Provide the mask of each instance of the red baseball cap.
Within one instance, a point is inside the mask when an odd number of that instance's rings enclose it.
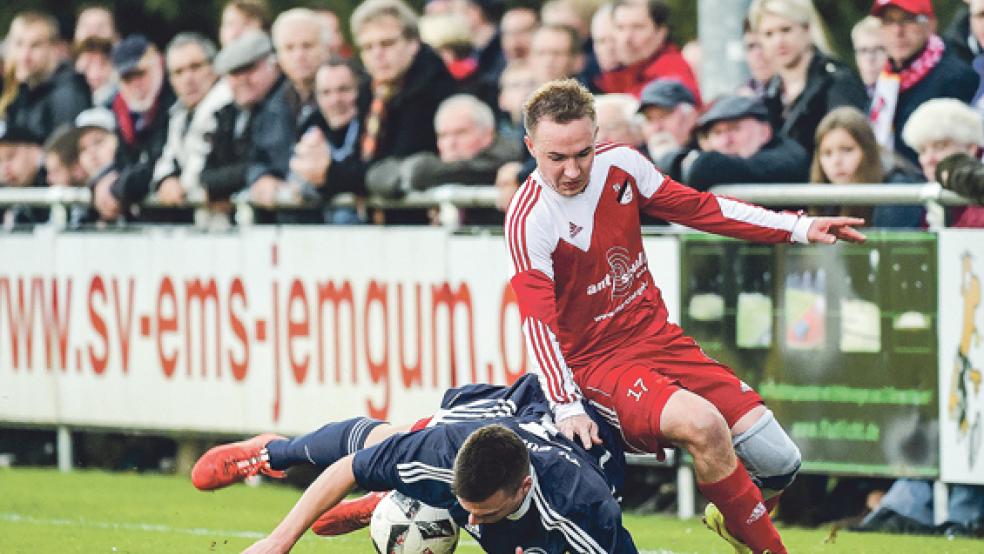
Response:
[[[884,9],[890,6],[894,6],[912,14],[930,17],[935,17],[934,11],[931,0],[875,0],[870,11],[871,15],[879,16]]]

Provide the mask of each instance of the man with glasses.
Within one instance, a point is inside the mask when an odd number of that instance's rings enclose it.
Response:
[[[883,44],[889,60],[875,85],[874,95],[869,112],[878,142],[884,147],[897,152],[914,163],[918,161],[917,154],[901,140],[901,130],[912,113],[919,105],[933,98],[952,97],[969,103],[978,87],[979,79],[971,67],[960,60],[945,46],[943,41],[936,33],[936,20],[931,0],[875,0],[870,14],[880,19]]]
[[[178,99],[169,109],[170,117],[167,141],[162,154],[155,165],[153,181],[159,200],[166,204],[177,204],[183,202],[189,193],[202,190],[200,175],[205,163],[205,159],[211,147],[207,136],[215,131],[215,115],[218,110],[232,101],[232,93],[226,81],[218,81],[212,63],[216,53],[216,47],[212,41],[196,32],[179,33],[169,44],[166,50],[166,61],[169,79]]]

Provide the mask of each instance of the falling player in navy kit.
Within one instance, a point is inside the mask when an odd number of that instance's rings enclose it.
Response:
[[[510,387],[470,385],[447,391],[440,410],[422,428],[412,431],[363,417],[329,424],[312,433],[289,441],[271,434],[211,449],[200,459],[191,473],[194,485],[208,491],[242,480],[247,474],[280,472],[288,466],[302,463],[329,466],[304,494],[292,511],[269,537],[257,543],[251,552],[286,552],[319,516],[337,504],[356,484],[371,491],[396,490],[433,506],[448,509],[454,519],[489,552],[515,553],[517,547],[552,552],[637,552],[631,538],[621,524],[620,508],[614,494],[621,487],[625,461],[615,431],[589,408],[589,413],[596,417],[606,442],[587,451],[557,433],[536,377],[529,374]]]

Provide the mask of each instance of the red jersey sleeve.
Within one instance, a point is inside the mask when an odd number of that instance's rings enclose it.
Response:
[[[557,336],[557,318],[552,255],[557,243],[557,237],[544,217],[538,215],[538,202],[542,189],[530,178],[518,191],[510,206],[505,223],[506,244],[512,264],[511,283],[517,298],[528,348],[531,353],[540,378],[540,384],[558,419],[584,411],[580,403],[581,394],[573,380],[573,375],[563,356]]]
[[[755,242],[774,243],[789,241],[807,243],[807,230],[814,219],[789,212],[777,212],[755,205],[697,190],[675,181],[660,173],[642,154],[631,150],[633,171],[641,196],[640,207],[643,212],[652,216],[699,230]]]

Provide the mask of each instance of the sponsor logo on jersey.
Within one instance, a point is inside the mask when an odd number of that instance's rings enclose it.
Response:
[[[613,189],[616,193],[616,197],[619,204],[623,205],[627,205],[631,203],[633,199],[633,194],[629,179],[627,179],[621,183],[613,183]]]
[[[759,502],[754,508],[752,512],[746,521],[746,525],[750,525],[761,518],[766,514],[766,509],[763,503]]]

